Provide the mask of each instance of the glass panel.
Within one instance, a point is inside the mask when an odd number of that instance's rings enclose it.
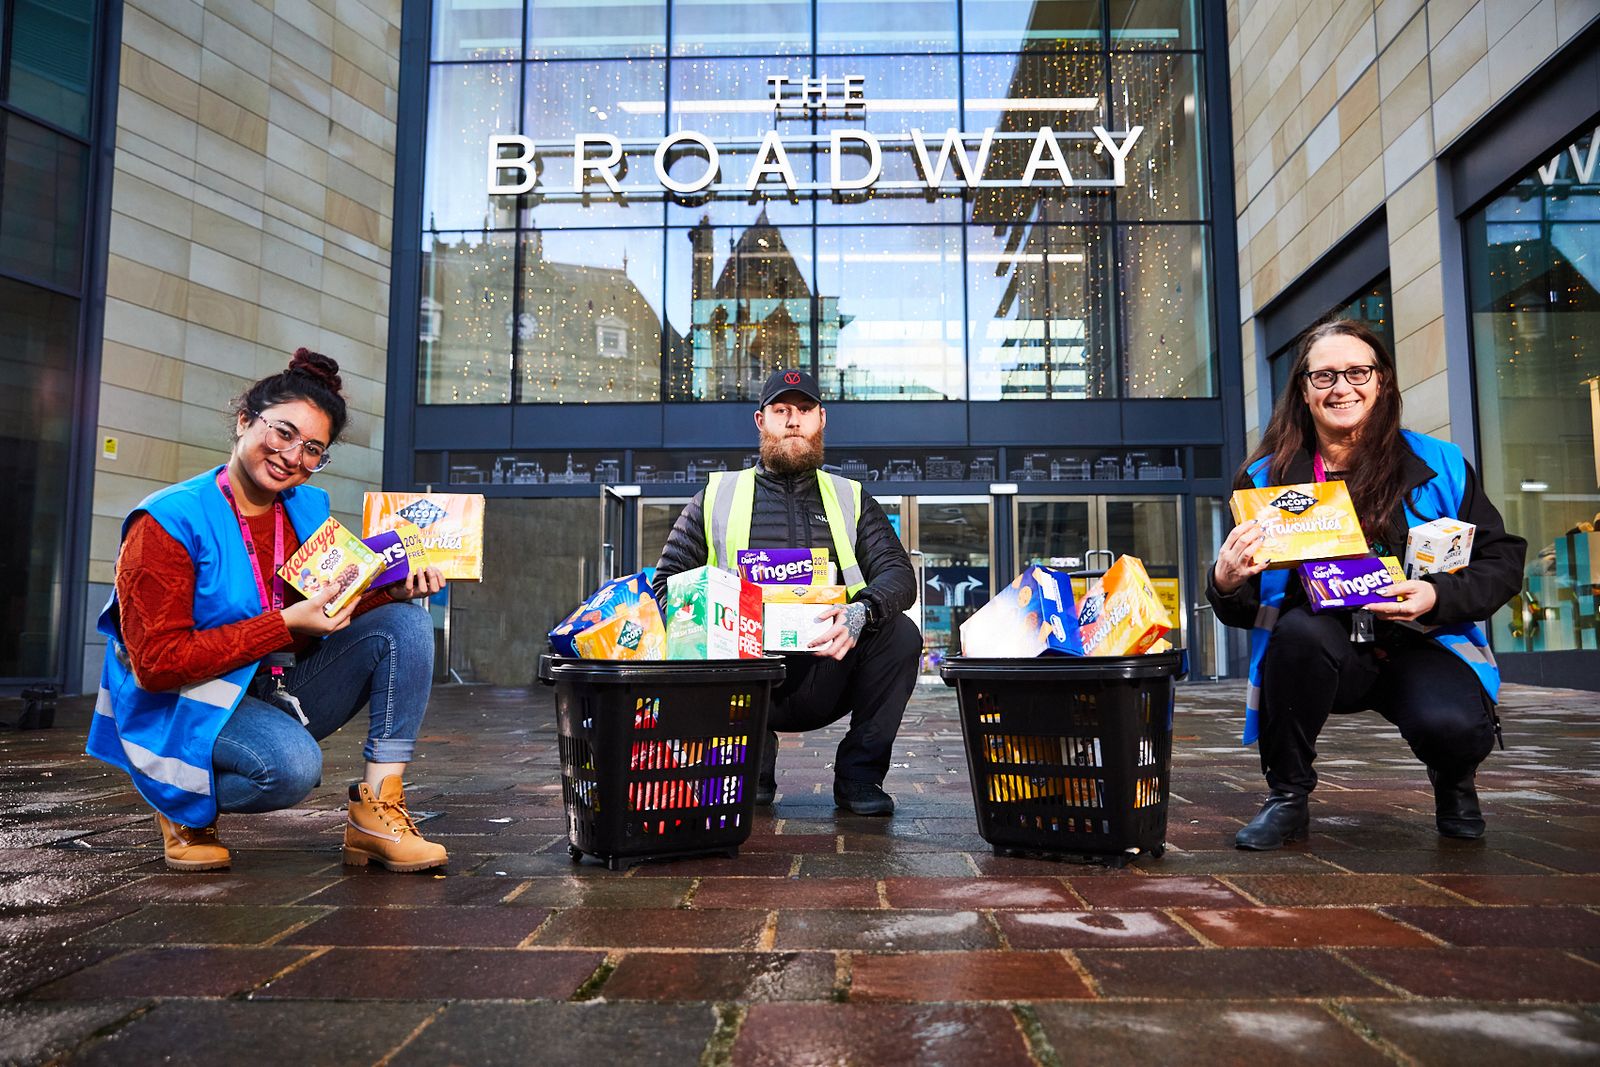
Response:
[[[639,563],[641,567],[653,569],[658,562],[671,530],[683,508],[689,501],[688,497],[674,500],[651,500],[641,502],[638,533]]]
[[[968,228],[968,337],[972,400],[1110,398],[1118,393],[1112,359],[1109,244],[1103,227],[1015,227],[999,232],[987,227]]]
[[[635,453],[631,477],[633,481],[642,483],[703,485],[711,472],[737,470],[756,465],[759,457],[757,448],[755,427],[751,425],[750,448],[745,451],[710,451],[706,450],[673,452],[640,451]]]
[[[418,357],[418,402],[425,404],[503,404],[511,401],[511,343],[514,254],[512,233],[469,233],[432,234],[422,259],[423,292]]]
[[[824,400],[953,400],[965,396],[961,327],[963,317],[960,230],[954,227],[875,227],[871,228],[827,228],[818,230],[817,373]]]
[[[1205,229],[1197,226],[1162,225],[1118,227],[1118,293],[1123,327],[1121,348],[1125,356],[1128,397],[1199,397],[1215,395],[1215,352],[1210,323]]]
[[[4,173],[0,188],[0,269],[35,277],[76,291],[80,286],[83,248],[83,221],[89,151],[84,145],[13,114],[5,118]]]
[[[1191,636],[1192,673],[1202,677],[1220,677],[1227,673],[1228,634],[1225,627],[1217,620],[1209,603],[1202,596],[1195,606],[1195,631]],[[1194,582],[1201,591],[1233,522],[1228,507],[1221,498],[1196,497],[1194,501],[1196,515],[1197,557],[1201,575]]]
[[[1102,46],[1100,1],[1096,0],[966,0],[963,6],[965,48],[969,51],[1006,52],[1072,49],[1096,49]]]
[[[1112,55],[1112,118],[1119,131],[1139,124],[1144,129],[1127,158],[1126,185],[1118,190],[1115,201],[1120,219],[1203,219],[1209,216],[1204,188],[1204,162],[1202,153],[1199,60],[1196,56],[1150,53]]]
[[[10,66],[8,82],[8,102],[74,133],[87,136],[91,108],[89,94],[92,75],[95,11],[95,0],[15,0],[12,13]]]
[[[530,0],[528,58],[660,56],[665,55],[666,5],[662,0]]]
[[[725,0],[677,0],[673,7],[673,54],[683,56],[722,55],[792,55],[809,53],[811,49],[811,0],[766,0],[762,2],[729,2]]]
[[[991,586],[989,545],[990,533],[990,509],[988,499],[948,498],[919,498],[917,502],[917,547],[922,554],[925,669],[935,670],[946,655],[959,654],[959,625],[990,598]]]
[[[1018,499],[1016,506],[1017,542],[1017,569],[1034,563],[1072,570],[1082,569],[1085,564],[1085,554],[1091,546],[1091,500],[1031,500]]]
[[[956,4],[951,0],[875,0],[871,3],[862,3],[858,0],[817,0],[818,51],[823,53],[888,52],[918,53],[952,51],[956,48]]]
[[[1600,241],[1600,129],[1596,129],[1537,162],[1516,186],[1465,220],[1483,485],[1511,530],[1529,539],[1527,570],[1522,593],[1492,618],[1495,646],[1522,652],[1600,648],[1596,600],[1600,577],[1600,535],[1590,532],[1600,517]]]
[[[1097,448],[1049,448],[1031,449],[1014,447],[1008,450],[1008,460],[1015,465],[1007,473],[1006,480],[1019,483],[1113,481],[1182,481],[1186,477],[1176,448],[1147,448],[1132,450]]]
[[[487,148],[491,134],[516,134],[519,68],[512,64],[480,64],[472,65],[435,65],[431,75],[424,173],[424,216],[426,229],[460,229],[505,228],[513,225],[515,198],[504,196],[489,199],[486,180]]]
[[[1124,500],[1104,498],[1105,527],[1103,547],[1118,555],[1129,554],[1142,561],[1156,591],[1178,629],[1185,629],[1187,620],[1183,618],[1181,588],[1182,533],[1176,499],[1148,500]],[[1167,636],[1175,647],[1182,647],[1181,632]]]
[[[662,101],[665,97],[665,62],[646,60],[625,60],[599,63],[528,63],[523,133],[543,146],[539,154],[544,163],[539,185],[524,198],[523,226],[549,229],[566,226],[634,226],[658,224],[663,220],[662,192],[654,174],[653,153],[663,131]],[[614,194],[594,172],[587,174],[584,192],[574,192],[574,136],[580,134],[608,134],[624,142],[624,159],[612,170],[623,193]],[[604,155],[604,148],[596,145],[586,152],[591,158]]]
[[[670,376],[667,400],[755,400],[769,372],[779,367],[813,365],[812,301],[831,309],[837,330],[837,296],[816,296],[810,229],[774,227],[762,217],[752,226],[738,231],[704,225],[688,231],[668,230],[667,264],[672,284],[667,295]]]
[[[1354,296],[1338,313],[1339,317],[1363,321],[1376,332],[1392,356],[1395,350],[1395,340],[1392,313],[1392,297],[1389,276],[1386,272],[1362,291]]]
[[[79,301],[0,277],[0,421],[0,480],[7,488],[7,504],[0,522],[0,619],[0,678],[52,677],[58,669],[58,640],[62,574],[61,546],[66,542],[66,517],[73,418]]]
[[[1193,0],[1110,0],[1110,42],[1114,49],[1187,49],[1199,47],[1196,26],[1196,14]]]
[[[458,485],[540,485],[613,484],[621,480],[622,458],[619,453],[584,452],[580,451],[536,452],[518,451],[514,452],[452,452],[450,456],[449,482]]]
[[[662,230],[538,231],[524,235],[521,304],[518,335],[522,386],[519,400],[529,403],[659,401],[661,373]]]
[[[436,60],[474,60],[515,59],[521,51],[523,24],[522,0],[433,0],[432,58]],[[601,0],[585,0],[588,7]]]

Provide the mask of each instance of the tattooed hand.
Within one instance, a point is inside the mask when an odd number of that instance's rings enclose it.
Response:
[[[837,605],[823,610],[818,616],[819,620],[832,620],[833,625],[818,638],[813,641],[810,646],[816,653],[840,660],[855,646],[866,623],[867,609],[865,603],[858,602],[845,605]]]

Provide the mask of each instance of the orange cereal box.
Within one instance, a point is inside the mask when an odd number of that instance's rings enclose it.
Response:
[[[310,599],[329,584],[337,586],[340,592],[324,607],[325,614],[331,618],[367,589],[376,575],[384,569],[382,558],[335,519],[330,517],[298,547],[278,571],[285,581]]]
[[[370,536],[394,528],[403,520],[415,526],[422,533],[422,545],[431,564],[438,567],[446,580],[481,581],[483,576],[483,546],[484,496],[475,494],[421,493],[369,493],[365,494],[363,513],[363,535]]]
[[[1089,588],[1079,612],[1080,633],[1085,656],[1120,656],[1144,654],[1171,629],[1173,624],[1141,561],[1135,557],[1123,555]]]
[[[1302,562],[1355,558],[1369,554],[1369,548],[1344,481],[1330,481],[1235,490],[1229,502],[1236,523],[1254,520],[1260,525],[1266,537],[1257,554],[1270,560],[1269,568],[1286,568]]]

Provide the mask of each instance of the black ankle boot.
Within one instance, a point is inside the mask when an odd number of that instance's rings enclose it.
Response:
[[[1463,839],[1478,839],[1484,834],[1485,827],[1475,786],[1475,768],[1462,774],[1450,775],[1428,768],[1428,776],[1434,791],[1437,829],[1442,836]]]
[[[1287,843],[1303,839],[1307,836],[1309,824],[1309,808],[1307,796],[1274,789],[1256,816],[1236,834],[1235,845],[1241,849],[1263,851],[1276,849]]]

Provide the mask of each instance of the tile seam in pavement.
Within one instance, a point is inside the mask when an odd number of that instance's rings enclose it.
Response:
[[[534,883],[532,879],[526,879],[521,882],[505,895],[498,899],[497,903],[502,905],[510,903],[528,891],[532,887]]]
[[[775,946],[779,913],[777,909],[771,909],[766,912],[761,932],[757,940],[756,951],[772,951]]]
[[[1265,903],[1253,894],[1227,876],[1216,874],[1215,879],[1224,886],[1235,892],[1256,907],[1267,907]]]
[[[1098,981],[1074,951],[1070,949],[1060,949],[1059,952],[1068,965],[1078,976],[1089,991],[1092,999],[1101,1000],[1106,999],[1104,992]]]
[[[235,993],[226,999],[237,999],[241,1000],[252,999],[254,993],[332,951],[331,946],[308,949],[307,954],[259,980],[252,985]]]
[[[70,1049],[48,1061],[53,1064],[69,1062],[77,1058],[79,1053],[88,1049],[93,1045],[121,1031],[152,1011],[159,1005],[159,1001],[146,999],[146,1002],[138,1005],[125,1014],[110,1021],[76,1041]]]
[[[716,1022],[703,1047],[699,1063],[701,1067],[724,1067],[733,1063],[733,1049],[748,1014],[748,1007],[734,1002],[713,1002],[711,1009]]]
[[[1040,1067],[1061,1067],[1062,1061],[1031,1003],[1019,1002],[1010,1005],[1013,1021],[1022,1038],[1025,1049],[1032,1061]]]
[[[1180,914],[1178,908],[1171,906],[1157,910],[1197,940],[1202,948],[1218,948],[1222,947],[1189,922]]]
[[[694,910],[694,900],[704,881],[703,877],[695,877],[691,881],[679,905],[682,909]]]
[[[835,973],[834,984],[830,994],[832,1002],[848,1004],[853,987],[854,955],[852,950],[835,951]]]
[[[1430,931],[1405,920],[1383,909],[1391,907],[1403,907],[1408,905],[1383,905],[1372,909],[1377,913],[1392,922],[1405,928],[1410,929],[1433,942],[1435,947],[1461,947]],[[1420,905],[1416,907],[1429,907],[1426,905]]]
[[[372,1067],[385,1067],[409,1045],[414,1041],[436,1020],[447,1010],[449,1004],[440,1004],[424,1018],[404,1037],[390,1050],[376,1061]]]
[[[999,948],[1003,951],[1013,951],[1013,947],[999,923],[994,909],[979,910],[977,914],[986,922],[996,937]]]
[[[1331,999],[1322,1002],[1318,1005],[1340,1025],[1392,1062],[1403,1065],[1414,1065],[1420,1062],[1383,1037],[1369,1024],[1347,1009],[1345,999]]]
[[[1360,965],[1346,955],[1344,950],[1332,948],[1318,949],[1375,984],[1384,989],[1393,991],[1400,999],[1408,1001],[1427,1000],[1418,995]],[[1391,953],[1405,950],[1390,949]]]
[[[525,948],[534,947],[533,944],[542,932],[547,929],[561,912],[561,909],[550,909],[540,923],[513,947],[518,948]]]
[[[583,982],[568,996],[567,1001],[573,1003],[582,1003],[596,999],[600,994],[603,987],[625,956],[626,952],[607,951],[601,961]]]
[[[875,888],[878,901],[878,906],[880,910],[893,910],[893,907],[888,897],[886,879],[877,879],[875,882]]]

